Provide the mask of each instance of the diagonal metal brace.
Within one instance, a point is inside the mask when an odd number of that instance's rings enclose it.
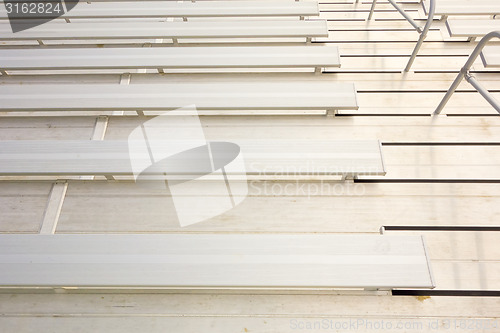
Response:
[[[470,74],[470,70],[475,61],[489,41],[494,38],[500,38],[500,31],[493,31],[483,37],[469,57],[467,61],[452,84],[436,109],[433,113],[433,117],[439,115],[458,87],[464,78],[494,107],[496,111],[500,113],[500,103],[493,97],[489,91],[480,84],[475,77]]]
[[[435,11],[435,0],[430,0],[430,5],[429,12],[425,26],[423,28],[412,18],[397,4],[395,0],[388,0],[391,5],[411,24],[420,35],[419,39],[411,55],[407,65],[404,70],[405,72],[409,72],[421,47],[423,43],[426,38],[434,19]],[[371,20],[376,6],[377,0],[373,0],[372,5],[368,19]]]

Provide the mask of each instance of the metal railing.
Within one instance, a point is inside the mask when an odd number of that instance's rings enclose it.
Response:
[[[464,78],[494,107],[496,111],[500,113],[500,104],[491,94],[470,72],[471,67],[489,41],[494,38],[500,38],[500,31],[493,31],[483,37],[474,50],[465,64],[461,69],[460,72],[454,81],[439,105],[433,113],[433,116],[439,115],[458,87]]]
[[[409,72],[422,45],[429,31],[433,21],[435,13],[435,0],[430,0],[430,4],[428,17],[425,25],[423,28],[412,18],[393,0],[388,0],[391,5],[413,26],[420,35],[419,39],[414,49],[407,65],[404,70],[405,72]],[[368,20],[371,20],[376,6],[377,0],[373,0]],[[359,0],[356,0],[357,4]]]

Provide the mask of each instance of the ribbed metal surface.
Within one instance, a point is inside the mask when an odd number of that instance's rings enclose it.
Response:
[[[236,141],[245,157],[246,165],[228,172],[236,174],[299,176],[340,175],[385,175],[380,147],[378,141],[276,141],[268,140],[260,142],[256,141]],[[129,150],[137,152],[137,148],[130,148],[134,143],[123,141],[36,141],[21,140],[17,141],[0,141],[0,175],[103,175],[133,175]],[[173,160],[166,167],[171,175],[182,175],[188,173],[186,165]],[[168,151],[168,146],[175,142],[153,142],[149,143],[158,150]],[[197,157],[187,157],[192,165],[203,165],[204,154]],[[150,174],[162,175],[166,169],[149,169]],[[133,156],[149,161],[149,156],[146,151],[143,156]],[[196,174],[202,171],[189,169]],[[139,142],[138,147],[144,144]]]
[[[31,70],[35,69],[52,70],[77,69],[105,69],[178,68],[278,68],[327,67],[340,67],[340,59],[337,47],[288,46],[278,47],[203,47],[177,48],[173,47],[165,48],[112,48],[104,49],[100,48],[86,49],[44,49],[0,50],[0,68],[7,70]]]
[[[324,288],[341,287],[386,288],[402,287],[415,288],[431,288],[433,285],[423,242],[421,236],[311,235],[179,235],[0,235],[0,286],[117,287],[195,287],[218,288],[236,287],[261,288],[271,287],[282,288]]]
[[[276,1],[216,1],[190,2],[180,2],[168,1],[164,2],[152,1],[111,3],[93,2],[89,4],[83,2],[65,14],[62,18],[115,18],[136,17],[140,18],[155,17],[161,18],[170,17],[221,17],[230,16],[234,17],[243,16],[248,17],[257,16],[315,16],[319,15],[318,3],[311,1],[290,2]],[[7,18],[7,11],[3,5],[0,9],[0,18]],[[25,17],[27,16],[21,13],[20,17]],[[19,15],[13,14],[13,17],[19,17]]]
[[[254,37],[258,38],[305,37],[328,37],[328,32],[326,21],[284,21],[215,21],[199,22],[195,21],[183,22],[142,22],[138,21],[131,24],[121,22],[109,23],[94,22],[90,23],[76,22],[69,24],[52,22],[26,30],[12,33],[9,26],[5,25],[0,29],[0,40],[86,40],[101,39],[105,40],[118,39],[146,39],[187,38],[243,38]]]
[[[60,110],[64,111],[79,110],[166,110],[179,108],[189,105],[194,105],[199,109],[288,109],[324,110],[329,109],[342,109],[353,110],[357,109],[356,92],[354,84],[314,80],[316,81],[274,82],[209,82],[141,84],[122,85],[112,84],[83,85],[79,84],[63,85],[4,85],[0,86],[1,111]]]

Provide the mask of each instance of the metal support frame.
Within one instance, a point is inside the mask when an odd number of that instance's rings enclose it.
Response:
[[[348,183],[354,183],[358,178],[358,176],[354,174],[344,174],[341,180]]]
[[[55,233],[66,194],[68,186],[68,181],[59,180],[54,183],[51,190],[39,232],[41,234],[53,234]]]
[[[337,115],[338,111],[337,109],[327,109],[325,115],[328,117],[335,117]]]
[[[480,83],[470,72],[471,67],[489,41],[494,38],[500,38],[500,31],[493,31],[484,36],[478,44],[463,67],[461,68],[460,72],[436,109],[433,113],[433,116],[439,115],[458,87],[464,78],[494,107],[496,111],[500,113],[500,104],[485,87],[483,87]]]
[[[388,0],[391,5],[413,26],[420,35],[419,39],[415,47],[409,60],[407,65],[404,70],[405,72],[409,72],[422,45],[429,31],[433,21],[435,13],[435,0],[430,0],[430,4],[429,13],[425,26],[423,28],[412,18],[397,4],[395,0]],[[376,6],[377,0],[373,0],[372,5],[368,19],[371,20]]]

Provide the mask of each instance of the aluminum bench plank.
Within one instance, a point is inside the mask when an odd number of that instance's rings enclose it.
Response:
[[[446,23],[449,33],[451,37],[482,37],[492,31],[500,30],[500,20],[464,20],[448,19]]]
[[[437,1],[436,0],[435,15],[449,16],[447,15],[491,15],[500,14],[500,2],[496,0],[441,0]],[[428,13],[428,7],[429,3],[424,0],[423,5],[426,16]]]
[[[356,235],[325,235],[247,234],[221,235],[213,234],[119,235],[115,234],[101,235],[26,235],[2,234],[0,238],[0,287],[48,287],[159,288],[178,289],[201,288],[249,288],[253,289],[266,288],[278,289],[313,288],[434,288],[433,280],[423,238],[418,236]]]
[[[500,68],[500,47],[498,46],[486,46],[483,50],[481,54],[481,57],[485,68]]]
[[[240,175],[277,175],[282,176],[327,175],[357,176],[362,175],[386,175],[379,141],[324,141],[272,140],[260,141],[256,139],[251,141],[236,141],[231,143],[236,144],[244,157],[245,165],[237,165],[225,171],[227,174]],[[151,165],[150,157],[144,148],[144,141],[133,142],[119,141],[41,141],[20,140],[16,141],[0,141],[0,176],[7,176],[129,176],[133,175],[131,159],[144,161],[146,165]],[[185,156],[190,162],[189,168],[185,166],[185,161],[172,159],[157,164],[157,168],[149,168],[145,174],[170,179],[184,179],[207,174],[205,161],[207,154]],[[153,141],[148,143],[156,151],[172,151],[172,146],[186,145],[186,142]],[[223,143],[211,142],[211,156],[228,160],[223,154],[231,155],[230,151],[222,147]],[[164,177],[165,170],[169,173]],[[212,165],[219,165],[215,161]],[[210,167],[210,172],[215,171]]]
[[[239,81],[229,82],[187,82],[121,85],[117,84],[78,84],[64,85],[42,84],[18,84],[0,85],[0,111],[61,111],[105,110],[112,111],[129,110],[133,111],[152,110],[169,110],[194,105],[201,110],[356,110],[358,106],[354,84],[333,82],[321,80],[314,81],[272,82],[243,82]]]
[[[178,17],[256,17],[319,16],[319,7],[317,2],[311,1],[221,1],[187,2],[180,2],[168,1],[164,2],[156,1],[140,1],[140,3],[134,2],[95,2],[88,4],[82,1],[74,8],[60,17],[64,19],[87,18],[155,18]],[[7,19],[7,11],[5,6],[0,6],[0,19]],[[23,14],[11,13],[12,18],[19,17],[23,18]]]
[[[298,21],[239,21],[217,22],[168,22],[156,23],[136,22],[132,24],[115,22],[117,23],[48,23],[26,30],[13,33],[8,25],[4,25],[0,32],[0,41],[46,40],[109,40],[132,39],[172,39],[213,38],[276,38],[313,37],[328,37],[328,30],[326,21]]]
[[[316,67],[340,67],[340,59],[337,47],[307,46],[284,46],[280,47],[201,47],[177,48],[173,47],[161,48],[104,48],[82,49],[8,49],[0,50],[0,69],[8,71],[17,70],[58,70],[81,69],[137,69],[146,68],[151,69],[167,68],[171,69],[186,68],[293,68]]]

